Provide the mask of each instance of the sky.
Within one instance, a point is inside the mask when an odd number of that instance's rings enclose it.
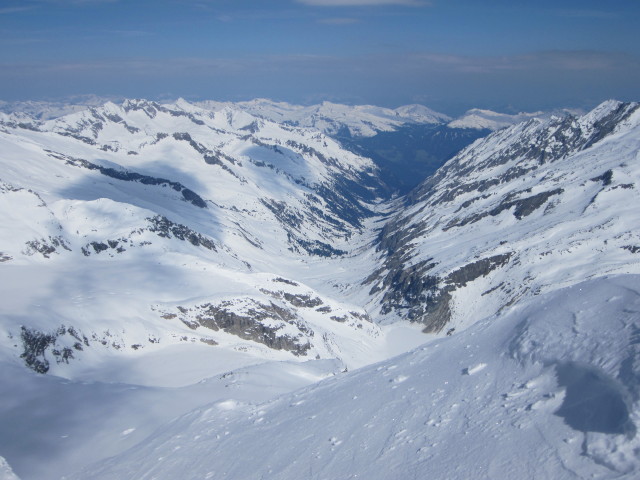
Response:
[[[261,97],[307,105],[324,101],[394,107],[418,102],[447,114],[458,114],[470,108],[489,108],[510,113],[567,107],[587,109],[608,98],[640,101],[640,1],[632,0],[235,0],[0,0],[0,100],[55,99],[78,94],[156,99],[221,100],[245,100]]]

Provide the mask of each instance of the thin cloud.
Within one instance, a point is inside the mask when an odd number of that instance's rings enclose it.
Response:
[[[63,6],[87,6],[99,4],[110,3],[115,3],[121,0],[37,0],[36,3]]]
[[[431,107],[442,110],[453,108],[463,111],[473,106],[494,109],[499,105],[511,103],[521,110],[541,109],[563,105],[584,106],[606,98],[637,99],[637,80],[640,76],[640,58],[622,53],[587,51],[546,51],[522,55],[477,57],[428,53],[355,55],[261,55],[202,58],[168,58],[164,59],[128,58],[61,63],[0,63],[0,88],[14,98],[33,96],[34,85],[53,94],[61,95],[90,89],[98,93],[118,91],[125,96],[148,96],[169,90],[183,93],[198,92],[202,98],[240,96],[248,98],[260,97],[279,98],[290,101],[315,95],[345,99],[361,97],[360,103],[389,104],[401,105],[408,102],[414,97],[428,93]]]
[[[34,8],[31,6],[23,6],[17,7],[8,7],[0,8],[0,15],[4,15],[23,12],[26,11],[31,10]]]
[[[0,65],[6,71],[23,69],[55,72],[60,71],[127,70],[143,73],[170,71],[183,72],[189,70],[205,70],[223,72],[248,72],[254,69],[278,71],[283,68],[291,68],[322,71],[328,69],[368,71],[376,69],[383,64],[403,72],[417,70],[436,72],[491,74],[513,71],[583,71],[614,70],[631,67],[640,69],[640,59],[623,53],[590,51],[546,51],[521,55],[494,57],[479,57],[425,53],[419,53],[404,55],[388,55],[344,56],[300,54],[265,56],[261,55],[232,58],[178,58],[157,60],[153,59],[115,59],[84,62],[25,64],[11,64]]]
[[[10,45],[14,46],[35,44],[44,43],[48,41],[42,38],[32,37],[15,37],[13,38],[0,38],[0,45]]]
[[[556,10],[556,15],[563,17],[576,18],[606,19],[619,18],[619,14],[610,11],[594,10],[577,9],[573,10],[566,9]]]
[[[108,30],[104,32],[106,33],[117,36],[128,38],[132,38],[145,37],[154,35],[154,33],[146,31],[138,30]]]
[[[339,18],[324,18],[317,21],[321,24],[332,25],[338,25],[336,26],[345,25],[350,25],[361,22],[360,20],[355,18],[348,18],[343,17]]]
[[[489,74],[510,71],[537,71],[541,70],[572,71],[594,71],[611,70],[626,66],[638,66],[640,62],[637,58],[623,53],[593,51],[586,50],[582,51],[545,51],[519,55],[494,57],[489,56],[479,57],[425,53],[410,55],[406,57],[417,66],[429,65],[433,68],[461,73]]]
[[[295,0],[299,3],[312,6],[329,7],[343,7],[366,6],[398,5],[401,6],[425,6],[430,5],[430,2],[419,0]]]

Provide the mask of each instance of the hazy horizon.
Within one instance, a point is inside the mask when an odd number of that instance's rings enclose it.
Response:
[[[624,101],[640,99],[640,42],[637,34],[640,6],[637,2],[559,1],[518,2],[495,0],[481,4],[470,0],[432,1],[410,0],[157,0],[26,0],[6,2],[0,9],[0,96],[4,101],[54,99],[80,94],[135,98],[237,101],[262,98],[307,105],[324,101],[392,107],[417,103],[454,116],[474,107],[511,113],[559,108],[590,108],[610,97]]]

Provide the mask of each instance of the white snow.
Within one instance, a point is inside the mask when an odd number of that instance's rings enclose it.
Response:
[[[328,478],[532,478],[636,478],[640,460],[636,452],[640,444],[634,430],[640,416],[636,336],[640,323],[640,276],[629,275],[596,280],[541,296],[504,314],[484,319],[460,334],[440,339],[385,363],[335,377],[262,405],[236,406],[221,416],[219,408],[201,408],[181,417],[128,452],[89,468],[73,478],[92,479],[122,478],[195,479],[211,474],[227,478],[323,479]],[[567,368],[597,372],[577,385],[565,382],[561,372]],[[611,383],[609,395],[602,395],[600,380]],[[582,403],[567,402],[571,395],[583,395]],[[475,364],[465,376],[463,365]],[[619,410],[610,410],[617,401]]]
[[[0,457],[0,480],[19,480],[19,478],[13,471],[11,467],[6,460],[2,457]]]
[[[346,151],[322,132],[342,123],[356,135],[369,135],[408,122],[446,122],[425,107],[409,106],[394,110],[323,103],[314,109],[258,99],[244,104],[191,104],[181,99],[167,106],[135,99],[34,122],[35,130],[19,127],[10,116],[0,116],[0,385],[0,456],[0,478],[46,479],[239,478],[317,479],[366,478],[635,478],[640,470],[639,441],[634,431],[640,420],[639,354],[640,310],[639,203],[639,111],[597,143],[544,164],[527,174],[480,191],[468,188],[451,201],[427,203],[432,196],[501,176],[511,168],[533,165],[519,159],[504,163],[493,161],[549,126],[544,118],[512,126],[470,146],[438,173],[438,184],[399,212],[403,228],[422,228],[405,250],[404,268],[429,260],[436,262],[432,273],[443,276],[472,261],[511,252],[510,263],[454,291],[451,323],[438,335],[425,335],[420,325],[400,320],[403,311],[379,312],[386,287],[374,294],[364,280],[383,263],[383,253],[375,249],[376,234],[400,202],[361,204],[375,214],[358,225],[345,222],[317,190],[376,170],[370,160]],[[310,347],[299,355],[252,339],[248,330],[232,332],[201,325],[209,311],[224,307],[225,315],[256,319],[272,340],[288,339]],[[58,336],[39,356],[50,364],[46,376],[25,368],[24,338],[31,330]],[[489,215],[507,199],[519,199],[562,188],[521,221],[514,217],[514,207]],[[289,243],[291,234],[306,242],[322,242],[347,253],[329,258],[313,256]],[[610,102],[573,123],[587,133],[620,104]],[[188,188],[203,199],[206,209],[188,202],[179,188]],[[154,231],[158,216],[181,228]],[[129,172],[154,181],[126,181],[114,177]],[[482,218],[455,225],[473,214]],[[563,145],[548,144],[549,155]]]
[[[448,126],[452,128],[461,128],[497,130],[534,118],[543,116],[545,112],[537,112],[529,113],[523,112],[516,114],[510,114],[500,113],[484,109],[471,109],[460,117],[448,123]]]
[[[266,99],[258,99],[246,102],[226,103],[209,101],[197,102],[199,106],[216,112],[230,108],[240,109],[258,117],[281,123],[320,130],[328,135],[338,134],[345,128],[351,136],[373,136],[380,132],[392,131],[400,126],[408,123],[429,124],[440,124],[451,120],[447,115],[436,112],[422,105],[412,105],[402,106],[395,109],[385,108],[368,105],[360,105],[352,106],[324,101],[320,104],[309,106],[294,105],[283,102],[276,102]]]

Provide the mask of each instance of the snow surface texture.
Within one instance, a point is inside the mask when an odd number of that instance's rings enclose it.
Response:
[[[640,276],[629,275],[595,280],[548,294],[513,309],[507,314],[481,320],[461,334],[435,341],[391,360],[327,380],[260,406],[213,404],[185,415],[126,453],[72,477],[79,479],[155,479],[250,478],[305,479],[542,478],[564,479],[587,478],[638,478],[640,440],[635,431],[640,420],[640,350],[637,343],[640,330]]]
[[[130,99],[48,120],[11,115],[0,118],[0,275],[3,306],[0,328],[0,451],[21,478],[391,478],[632,478],[639,471],[637,342],[640,281],[637,199],[640,114],[636,104],[606,103],[583,117],[536,119],[498,132],[468,147],[407,198],[381,204],[378,176],[372,161],[346,151],[322,132],[257,117],[231,105],[204,108],[181,101],[166,105]],[[421,348],[385,361],[426,342]]]

